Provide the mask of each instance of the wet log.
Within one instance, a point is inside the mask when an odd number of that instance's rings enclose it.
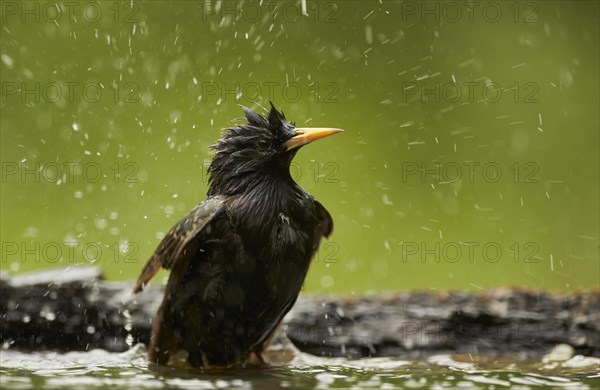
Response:
[[[568,294],[557,294],[519,289],[495,289],[476,294],[461,292],[409,292],[363,296],[341,297],[303,295],[286,318],[282,333],[301,351],[317,355],[357,358],[371,356],[396,356],[406,358],[418,358],[438,353],[491,355],[518,355],[522,357],[542,356],[559,344],[569,344],[577,354],[600,357],[600,291],[590,291]],[[63,351],[101,348],[111,351],[123,351],[138,343],[148,343],[152,320],[163,294],[163,286],[150,286],[142,293],[132,296],[132,283],[104,282],[100,269],[87,267],[71,267],[64,269],[0,278],[0,342],[3,348],[34,350],[50,349]]]

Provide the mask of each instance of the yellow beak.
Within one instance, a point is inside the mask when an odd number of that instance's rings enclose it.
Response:
[[[284,143],[288,151],[294,149],[295,149],[312,142],[337,133],[343,132],[343,129],[331,128],[296,128],[296,132],[295,135]]]

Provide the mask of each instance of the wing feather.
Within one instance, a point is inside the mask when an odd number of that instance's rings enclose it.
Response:
[[[137,280],[132,293],[138,293],[143,287],[158,271],[161,267],[170,270],[181,257],[191,241],[204,231],[216,215],[225,209],[225,198],[222,196],[215,196],[207,199],[202,202],[185,217],[181,220],[168,232],[146,264]]]
[[[321,203],[315,200],[315,204],[318,216],[320,221],[319,230],[320,236],[328,238],[332,232],[333,228],[333,221],[331,216]]]

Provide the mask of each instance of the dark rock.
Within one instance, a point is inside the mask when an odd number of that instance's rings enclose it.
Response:
[[[375,295],[348,299],[324,296],[302,296],[286,318],[283,333],[302,351],[317,355],[356,358],[370,356],[397,356],[415,358],[441,353],[499,355],[542,356],[558,344],[571,344],[576,353],[600,357],[600,293],[596,291],[565,295],[515,289],[497,289],[478,294],[459,292],[430,293],[422,292]],[[123,351],[138,343],[148,343],[152,319],[162,298],[163,286],[149,286],[143,293],[131,295],[132,283],[116,283],[104,282],[99,268],[73,267],[66,270],[47,271],[12,277],[4,275],[0,281],[0,341],[4,347],[32,350],[53,349],[62,351],[101,348],[111,351]]]

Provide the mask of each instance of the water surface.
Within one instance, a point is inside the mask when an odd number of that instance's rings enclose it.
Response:
[[[579,389],[597,389],[600,385],[600,359],[577,356],[564,362],[547,362],[521,361],[505,358],[483,358],[475,356],[459,356],[437,355],[421,361],[408,361],[389,358],[371,358],[356,360],[317,357],[301,353],[288,365],[276,368],[228,370],[208,373],[190,369],[163,368],[149,367],[145,358],[146,351],[144,346],[137,346],[124,353],[111,353],[101,350],[85,352],[56,353],[52,352],[26,353],[8,350],[2,350],[0,364],[0,380],[3,388],[24,389],[52,388],[71,389],[92,388],[96,389],[123,388],[182,388],[205,389],[237,388],[245,389],[306,388],[324,389],[335,388],[416,388],[495,389],[509,387],[520,389],[552,388]]]

